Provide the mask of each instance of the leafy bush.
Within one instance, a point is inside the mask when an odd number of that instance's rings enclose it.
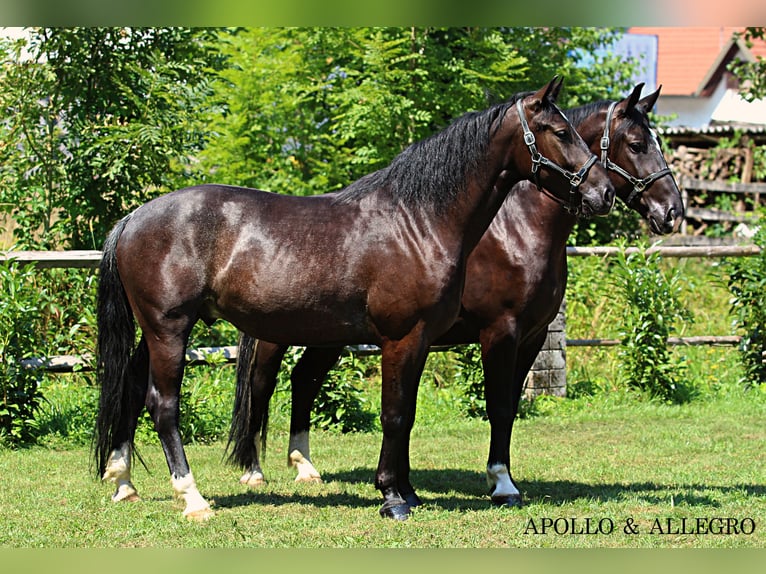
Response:
[[[0,442],[16,446],[32,442],[38,434],[38,425],[35,419],[42,397],[39,388],[42,375],[42,369],[28,367],[23,363],[27,359],[39,356],[40,293],[30,287],[34,284],[34,269],[30,266],[20,266],[13,261],[0,265],[0,288],[3,294],[0,298]]]
[[[753,242],[761,248],[760,254],[752,257],[741,257],[727,260],[725,265],[729,273],[728,286],[732,294],[730,311],[735,325],[742,333],[742,340],[740,344],[740,354],[745,373],[744,380],[746,385],[766,384],[766,217],[762,216]]]
[[[368,401],[364,394],[363,389],[366,378],[366,374],[364,366],[365,359],[357,357],[351,354],[343,354],[328,375],[327,379],[321,387],[315,401],[311,419],[312,428],[318,428],[328,430],[334,429],[344,433],[353,432],[366,432],[373,429],[376,417],[374,413],[369,410]]]
[[[678,321],[691,318],[689,311],[681,305],[680,296],[679,275],[677,271],[663,272],[660,266],[660,256],[655,252],[647,255],[643,248],[626,256],[624,248],[618,256],[613,275],[616,287],[628,304],[624,318],[620,355],[621,371],[629,387],[648,393],[651,397],[675,403],[688,402],[695,394],[694,385],[684,378],[686,367],[683,361],[673,357],[667,347],[667,340]]]
[[[461,390],[458,401],[461,409],[468,417],[487,419],[484,389],[484,377],[480,346],[476,344],[456,348],[454,353],[457,366],[456,381]]]
[[[48,375],[40,387],[43,398],[36,418],[40,432],[39,441],[49,446],[64,444],[88,445],[92,439],[93,428],[98,405],[98,388],[81,374]]]

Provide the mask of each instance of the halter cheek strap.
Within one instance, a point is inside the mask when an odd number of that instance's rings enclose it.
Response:
[[[569,181],[570,186],[568,203],[552,194],[547,194],[559,203],[570,213],[576,215],[580,212],[580,201],[579,187],[586,177],[588,172],[598,158],[593,154],[575,174],[561,167],[544,156],[537,150],[533,133],[530,129],[523,110],[521,98],[515,104],[519,115],[524,137],[524,141],[530,152],[532,160],[532,172],[534,176],[534,181],[539,190],[544,191],[539,181],[539,169],[543,167],[556,171]]]
[[[670,169],[666,163],[664,168],[645,177],[640,179],[630,174],[625,170],[611,161],[608,157],[608,151],[610,144],[609,132],[612,116],[615,108],[618,102],[614,101],[609,107],[607,113],[603,136],[600,143],[601,155],[601,162],[607,170],[615,171],[633,185],[633,189],[629,195],[625,203],[629,206],[635,198],[639,196],[655,181],[666,175],[672,174]]]

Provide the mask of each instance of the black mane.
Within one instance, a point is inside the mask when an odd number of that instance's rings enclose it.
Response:
[[[361,178],[339,192],[337,200],[342,202],[353,201],[377,189],[388,187],[395,198],[402,203],[412,206],[430,205],[437,210],[453,202],[465,188],[469,180],[483,169],[489,143],[493,134],[490,130],[494,122],[503,116],[517,100],[532,92],[527,92],[515,95],[507,101],[495,105],[483,111],[469,112],[458,118],[444,130],[411,145],[403,151],[386,167]]]
[[[573,126],[577,127],[588,117],[603,108],[607,108],[614,100],[602,100],[590,103],[574,108],[565,110],[564,113],[571,122]],[[647,116],[634,108],[627,118],[629,121],[621,124],[621,129],[627,129],[628,126],[635,125],[645,125],[648,129],[649,125]]]

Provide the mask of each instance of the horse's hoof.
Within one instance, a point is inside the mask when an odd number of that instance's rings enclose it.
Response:
[[[380,515],[384,518],[388,518],[399,521],[404,521],[408,519],[411,511],[410,506],[403,499],[395,499],[386,502],[380,509]]]
[[[112,496],[112,501],[116,503],[117,502],[135,502],[141,500],[137,492],[134,487],[130,484],[123,484],[118,487],[116,491]]]
[[[246,474],[240,478],[239,482],[242,484],[254,489],[260,488],[266,484],[265,478],[261,475]]]
[[[190,512],[184,514],[187,520],[195,522],[204,522],[210,519],[215,515],[214,511],[210,508],[205,508]]]
[[[522,502],[522,498],[520,494],[508,494],[510,495],[494,496],[491,497],[492,502],[495,506],[507,508],[519,508],[523,506]]]
[[[415,492],[413,492],[406,495],[405,496],[406,503],[412,508],[414,508],[423,505],[422,501]]]

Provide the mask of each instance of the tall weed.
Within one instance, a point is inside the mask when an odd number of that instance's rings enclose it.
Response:
[[[741,334],[740,354],[744,373],[743,381],[748,386],[766,384],[766,216],[761,216],[753,241],[761,250],[758,256],[734,258],[726,261],[726,266],[729,273],[728,286],[732,294],[730,311],[732,315],[734,324]]]
[[[686,377],[687,367],[683,359],[671,353],[667,345],[667,338],[674,332],[679,321],[692,318],[690,312],[681,305],[679,275],[676,269],[664,271],[660,266],[660,257],[657,252],[646,254],[645,248],[627,255],[624,249],[617,255],[613,278],[615,286],[627,303],[621,336],[620,363],[621,374],[629,386],[660,400],[676,403],[688,402],[696,395],[695,385]]]
[[[45,298],[33,287],[35,270],[30,266],[21,266],[11,260],[0,265],[0,288],[3,294],[0,298],[0,442],[14,446],[33,442],[38,434],[39,426],[35,418],[42,398],[39,387],[43,372],[41,368],[27,366],[24,361],[39,357],[39,336],[41,320],[41,302]]]

